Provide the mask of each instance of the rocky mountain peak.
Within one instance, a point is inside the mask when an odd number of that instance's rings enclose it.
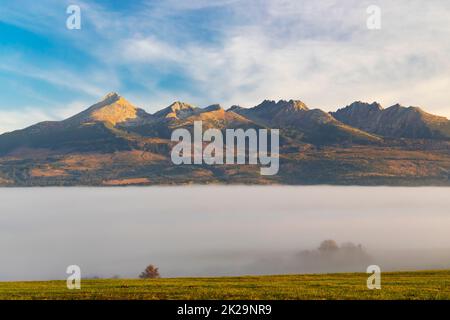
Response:
[[[220,104],[213,104],[203,109],[203,112],[207,112],[223,110],[223,109]]]
[[[301,111],[301,110],[305,111],[309,110],[307,106],[302,101],[298,100],[292,100],[292,99],[288,101],[284,100],[280,100],[276,102],[272,100],[265,100],[260,104],[253,108],[254,111],[267,114],[268,116],[276,114],[280,112],[292,112]]]
[[[355,110],[356,109],[363,109],[374,111],[379,111],[383,110],[383,107],[378,102],[374,102],[370,103],[359,101],[355,101],[348,106],[343,109],[347,109],[346,108]]]
[[[120,95],[116,92],[108,92],[110,93],[106,94],[102,100],[113,99],[119,99],[120,97]]]
[[[165,118],[172,119],[183,118],[190,115],[194,113],[194,112],[197,108],[187,103],[182,102],[180,101],[176,101],[169,106],[155,113],[154,116],[158,117],[159,118]]]
[[[292,99],[287,102],[287,105],[292,106],[294,109],[299,110],[309,110],[309,109],[305,103],[299,100],[292,100]],[[277,103],[280,104],[284,100],[281,100]]]
[[[133,105],[124,98],[115,92],[110,92],[101,101],[91,106],[84,111],[64,121],[65,123],[72,124],[79,124],[89,122],[102,122],[114,125],[137,118],[137,116],[139,109]]]
[[[233,105],[226,111],[230,111],[234,112],[244,109],[244,108],[238,105]]]
[[[113,95],[109,98],[114,101],[96,110],[91,114],[91,118],[96,121],[107,122],[115,125],[118,123],[126,122],[127,120],[131,120],[137,118],[137,108],[130,103],[125,99],[117,95]]]

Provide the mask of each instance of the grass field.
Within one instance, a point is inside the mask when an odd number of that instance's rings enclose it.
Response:
[[[119,279],[101,280],[83,280],[81,284],[81,290],[67,290],[65,281],[19,282],[0,282],[0,299],[345,299],[450,299],[450,270],[444,271],[397,272],[382,274],[382,290],[368,290],[366,284],[367,274],[357,273],[310,275],[254,276],[236,277],[198,278],[171,278],[152,280]]]

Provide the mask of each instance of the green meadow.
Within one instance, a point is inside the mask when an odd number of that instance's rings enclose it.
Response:
[[[65,281],[7,282],[0,282],[0,299],[174,299],[283,299],[412,299],[450,299],[450,270],[441,271],[397,272],[383,273],[381,281],[383,287],[379,290],[368,290],[366,283],[368,274],[360,273],[260,276],[189,278],[168,278],[143,280],[123,279],[82,280],[80,290],[67,290]]]

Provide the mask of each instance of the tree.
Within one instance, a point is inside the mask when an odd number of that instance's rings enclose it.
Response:
[[[141,273],[139,277],[142,279],[151,279],[160,278],[159,269],[153,265],[148,265],[145,270]]]
[[[324,240],[320,245],[318,249],[321,252],[326,253],[335,252],[339,250],[339,246],[337,244],[334,240]]]

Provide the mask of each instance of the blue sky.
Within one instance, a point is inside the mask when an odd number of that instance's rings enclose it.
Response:
[[[138,106],[152,113],[178,99],[201,106],[218,103],[226,107],[236,103],[249,108],[264,99],[300,99],[312,107],[334,110],[355,100],[378,101],[386,106],[396,103],[421,106],[433,113],[450,116],[450,21],[450,4],[447,0],[347,1],[234,0],[72,1],[51,0],[31,1],[0,1],[0,133],[45,120],[58,120],[80,111],[97,101],[110,91],[117,91]],[[66,25],[66,9],[71,3],[81,7],[81,30],[67,30]],[[381,8],[382,30],[368,30],[366,26],[367,8],[372,3]]]

